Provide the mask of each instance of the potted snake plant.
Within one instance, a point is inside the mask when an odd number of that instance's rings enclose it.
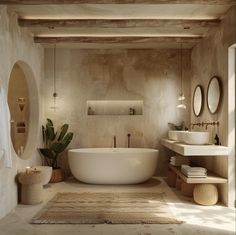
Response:
[[[54,183],[63,181],[64,179],[64,174],[63,170],[59,167],[59,158],[60,154],[64,152],[64,151],[70,143],[73,137],[73,133],[72,132],[68,132],[69,126],[68,124],[63,124],[60,130],[61,131],[56,132],[53,123],[51,119],[47,119],[46,126],[42,125],[42,132],[43,138],[44,148],[39,148],[39,152],[44,156],[44,163],[49,166],[53,168],[52,176],[50,180],[50,182]]]

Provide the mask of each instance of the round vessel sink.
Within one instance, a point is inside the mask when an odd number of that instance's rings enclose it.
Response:
[[[184,143],[194,145],[200,145],[209,144],[209,136],[210,138],[209,132],[200,132],[188,131],[190,132],[186,132],[182,134],[182,138]]]

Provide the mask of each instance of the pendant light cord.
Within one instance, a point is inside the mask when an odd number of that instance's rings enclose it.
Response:
[[[182,67],[183,63],[183,59],[182,56],[183,58],[182,51],[182,42],[180,46],[181,48],[181,59],[180,57],[181,65],[181,95],[183,95],[183,68]]]
[[[178,99],[180,102],[181,103],[177,105],[177,108],[186,109],[186,105],[183,102],[183,101],[185,98],[183,91],[183,67],[182,69],[183,65],[183,56],[182,47],[182,43],[180,43],[180,66],[181,64],[180,69],[181,85],[181,93]]]
[[[53,78],[54,76],[53,80],[53,84],[54,88],[53,97],[57,97],[56,86],[56,43],[54,46],[53,55],[54,60],[53,58],[54,61],[53,70],[54,71],[53,74],[54,75]]]

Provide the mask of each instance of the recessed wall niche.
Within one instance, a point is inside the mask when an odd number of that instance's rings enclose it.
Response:
[[[87,102],[87,115],[142,115],[143,113],[143,101],[141,100],[90,100],[88,101]]]
[[[19,62],[15,63],[12,69],[9,80],[8,93],[8,104],[10,112],[11,118],[11,138],[13,147],[17,155],[22,159],[27,159],[31,157],[33,151],[35,151],[37,143],[36,139],[38,134],[39,116],[38,90],[34,75],[31,69],[27,64],[22,61],[17,61]]]
[[[15,64],[13,68],[10,76],[8,94],[8,103],[10,111],[11,117],[11,136],[12,142],[14,149],[18,156],[22,156],[25,148],[28,136],[29,111],[29,91],[27,82],[24,73],[18,64]]]

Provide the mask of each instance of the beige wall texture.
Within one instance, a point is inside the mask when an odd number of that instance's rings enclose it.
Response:
[[[197,84],[203,85],[205,99],[204,100],[204,108],[203,112],[199,117],[195,117],[191,109],[191,122],[198,122],[207,121],[209,122],[216,121],[220,122],[219,128],[208,127],[208,131],[210,131],[213,138],[217,132],[223,145],[228,145],[228,130],[228,119],[228,52],[228,48],[236,42],[236,8],[232,7],[225,16],[219,28],[212,32],[211,36],[200,43],[192,49],[191,60],[192,68],[191,91],[192,95]],[[209,81],[212,76],[219,76],[223,84],[223,94],[221,106],[218,112],[213,115],[209,113],[206,101],[207,89]],[[223,156],[217,157],[208,157],[195,159],[199,164],[203,165],[224,177],[228,177],[228,164],[230,164],[230,158]],[[227,185],[220,185],[220,191],[221,197],[224,203],[228,203]],[[234,185],[231,185],[230,191],[234,191]],[[235,169],[233,165],[234,170],[230,176],[234,175]],[[234,202],[232,197],[229,204]]]
[[[6,6],[0,6],[0,84],[7,92],[11,71],[15,63],[18,62],[18,64],[24,71],[29,86],[30,104],[32,108],[30,112],[31,118],[29,126],[31,129],[30,140],[24,154],[24,158],[29,158],[29,160],[23,160],[18,157],[12,146],[12,152],[13,168],[5,168],[2,162],[0,162],[0,218],[2,217],[12,210],[17,204],[17,186],[15,181],[15,177],[18,170],[22,170],[25,166],[39,164],[39,158],[35,147],[39,144],[40,138],[38,120],[40,111],[38,110],[40,106],[38,92],[39,94],[39,83],[42,76],[43,78],[43,49],[39,46],[34,44],[31,36],[26,31],[19,28],[17,24],[17,16],[8,13]]]
[[[113,136],[116,135],[117,139],[117,147],[127,147],[127,134],[131,133],[131,147],[139,147],[156,148],[160,150],[157,169],[157,175],[164,175],[166,170],[169,152],[161,146],[160,139],[167,135],[168,126],[168,122],[177,123],[184,120],[188,126],[190,115],[190,63],[190,51],[186,50],[183,51],[183,74],[184,90],[186,97],[187,110],[178,110],[176,107],[177,103],[177,98],[180,92],[180,50],[112,50],[93,50],[57,49],[56,54],[56,84],[58,95],[57,103],[58,107],[56,110],[52,109],[53,105],[53,49],[47,49],[45,53],[45,76],[43,93],[45,108],[45,117],[51,118],[58,127],[63,123],[68,123],[75,136],[69,148],[96,147],[113,147]],[[120,115],[104,116],[93,115],[87,116],[87,100],[143,100],[143,115],[139,116]]]

